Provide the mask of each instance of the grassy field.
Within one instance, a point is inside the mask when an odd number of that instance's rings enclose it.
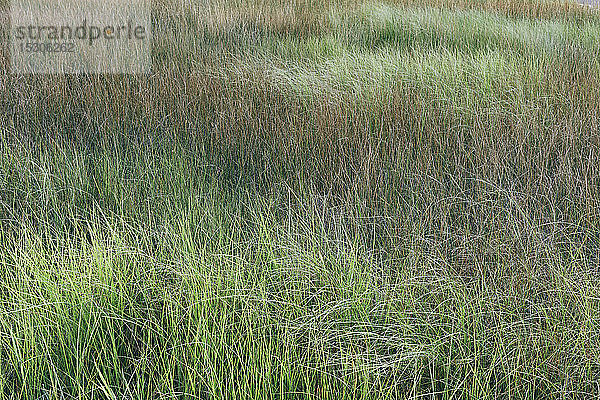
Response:
[[[408,0],[371,2],[354,0],[157,0],[154,4],[153,73],[148,76],[108,75],[10,75],[4,22],[0,60],[0,399],[541,399],[583,399],[600,397],[600,12],[571,3],[536,0]]]

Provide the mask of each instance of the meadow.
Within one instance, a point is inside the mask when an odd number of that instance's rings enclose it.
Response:
[[[600,397],[600,10],[571,3],[541,0],[156,0],[153,5],[153,67],[150,75],[22,75],[9,73],[5,3],[1,7],[0,99],[0,399],[583,399]]]

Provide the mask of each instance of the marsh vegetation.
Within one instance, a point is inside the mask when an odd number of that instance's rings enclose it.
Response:
[[[594,398],[600,393],[600,14],[572,3],[534,0],[412,0],[365,2],[358,0],[161,0],[154,3],[153,73],[149,75],[88,75],[54,76],[9,74],[7,49],[0,53],[0,395],[4,399],[261,399],[381,399]]]

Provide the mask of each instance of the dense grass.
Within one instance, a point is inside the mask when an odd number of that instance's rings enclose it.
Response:
[[[569,3],[530,1],[322,1],[164,0],[155,4],[152,75],[11,76],[5,49],[0,56],[0,399],[314,398],[321,399],[434,398],[596,398],[600,393],[600,18],[598,12]]]

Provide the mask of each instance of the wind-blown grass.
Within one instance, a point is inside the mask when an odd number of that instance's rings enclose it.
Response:
[[[434,2],[216,1],[155,3],[154,73],[148,76],[22,76],[9,74],[4,62],[0,73],[0,399],[275,398],[364,399],[385,398],[584,398],[597,396],[600,370],[600,289],[598,279],[600,260],[600,66],[597,59],[600,24],[596,11],[550,2]]]

